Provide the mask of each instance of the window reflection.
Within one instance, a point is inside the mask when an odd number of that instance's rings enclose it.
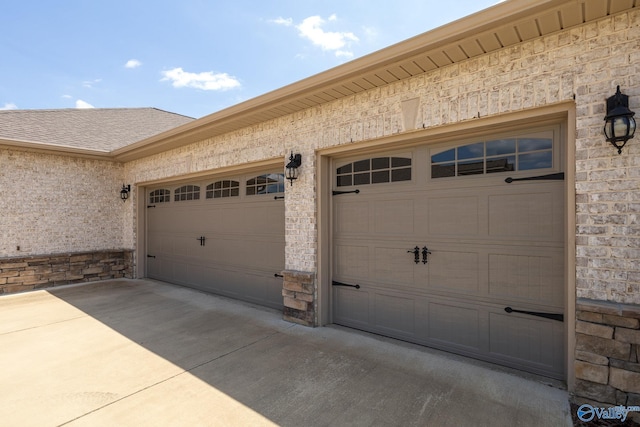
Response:
[[[460,161],[460,159],[464,159],[479,158],[484,156],[484,143],[477,143],[473,144],[467,145],[457,148],[457,157]]]
[[[179,201],[200,200],[200,187],[195,185],[186,185],[178,188],[174,191],[174,201],[178,202]]]
[[[255,195],[279,193],[284,192],[284,174],[264,174],[251,179],[246,182],[246,195]]]
[[[518,151],[521,152],[537,151],[542,150],[550,150],[552,147],[552,140],[547,138],[526,138],[518,140]]]
[[[401,157],[377,157],[375,158],[367,159],[356,161],[340,167],[336,169],[336,185],[339,187],[355,185],[362,185],[406,181],[410,181],[412,176],[411,171],[412,159]]]
[[[218,181],[206,187],[206,199],[216,198],[220,198],[233,197],[239,196],[239,182],[231,180],[224,180],[222,181]]]
[[[516,139],[503,139],[501,140],[488,141],[486,144],[486,155],[489,156],[501,155],[515,153],[516,143]]]
[[[552,167],[552,155],[551,151],[547,151],[543,152],[539,152],[519,155],[519,170],[528,170],[550,168]]]
[[[149,201],[153,204],[156,203],[165,203],[170,202],[170,190],[166,189],[159,189],[151,192]]]
[[[457,147],[438,153],[434,153],[431,157],[431,178],[437,178],[472,175],[515,171],[520,170],[547,169],[553,167],[553,138],[542,138],[528,137],[526,138],[508,138],[478,142]]]

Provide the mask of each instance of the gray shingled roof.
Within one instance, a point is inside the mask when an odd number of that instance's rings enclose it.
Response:
[[[48,144],[109,152],[126,146],[168,130],[193,121],[193,118],[153,108],[112,108],[107,109],[70,109],[48,110],[0,110],[0,140],[4,140]]]

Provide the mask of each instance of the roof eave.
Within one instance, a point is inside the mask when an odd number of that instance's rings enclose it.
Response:
[[[64,145],[49,144],[45,143],[30,141],[0,138],[0,148],[9,149],[16,149],[24,151],[28,151],[51,154],[58,154],[66,156],[74,156],[78,157],[102,160],[113,160],[113,157],[111,153],[107,151],[93,150]]]

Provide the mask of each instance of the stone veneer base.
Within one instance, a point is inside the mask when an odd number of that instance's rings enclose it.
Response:
[[[7,294],[61,285],[119,278],[133,278],[133,250],[109,250],[101,251],[16,257],[0,259],[0,294]]]
[[[640,406],[640,306],[582,299],[578,299],[576,314],[576,345],[575,364],[576,384],[574,392],[574,400],[581,402],[599,402],[604,407],[616,405],[631,406]],[[640,414],[633,414],[635,418]]]
[[[315,305],[315,274],[313,273],[294,271],[283,271],[283,289],[282,293],[284,306],[283,315],[284,320],[308,326],[316,326]]]

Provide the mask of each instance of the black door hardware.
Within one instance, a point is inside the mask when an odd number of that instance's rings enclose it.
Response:
[[[525,311],[512,309],[511,307],[505,307],[505,312],[510,313],[514,312],[515,313],[519,313],[526,314],[534,316],[541,317],[562,322],[564,321],[564,315],[562,314],[549,313],[537,312]]]
[[[284,276],[280,274],[276,273],[275,272],[274,277],[279,278],[283,278]]]
[[[154,208],[157,206],[153,205],[147,205],[147,208]]]
[[[422,260],[423,264],[427,264],[428,260],[427,259],[428,255],[431,254],[431,253],[425,245],[422,249]]]
[[[155,260],[156,256],[151,255],[147,255],[147,258],[154,258]]]
[[[518,178],[513,178],[509,177],[505,179],[506,184],[507,183],[511,183],[517,181],[540,180],[564,180],[564,173],[554,173],[556,174],[551,174],[539,176],[532,177]]]
[[[198,238],[195,240],[199,240],[201,246],[205,246],[206,237],[202,236]]]
[[[347,284],[335,281],[332,281],[332,285],[335,286],[352,287],[358,289],[360,289],[360,285],[356,284],[356,285]]]
[[[286,197],[282,196],[274,196],[274,200],[284,199]]]
[[[359,194],[360,192],[360,190],[358,189],[350,191],[335,191],[337,190],[332,191],[332,195],[350,194],[351,193]]]
[[[417,265],[420,261],[420,248],[417,246],[412,250],[407,251],[407,253],[413,253],[414,255],[414,261]]]

